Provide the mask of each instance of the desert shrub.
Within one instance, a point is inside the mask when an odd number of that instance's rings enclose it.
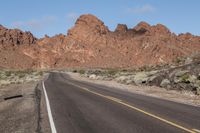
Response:
[[[17,76],[20,78],[26,77],[25,76],[26,74],[25,73],[21,73]]]
[[[200,75],[198,75],[197,79],[200,80]]]
[[[35,71],[31,69],[27,69],[25,70],[20,70],[13,72],[16,74],[14,75],[18,75],[27,74],[28,75],[33,73]]]
[[[77,70],[75,69],[71,72],[76,73],[77,73]]]
[[[148,71],[152,70],[152,67],[150,66],[145,65],[138,70],[143,71]]]
[[[38,71],[34,74],[37,76],[40,75],[38,76],[43,76],[44,72],[42,71]]]
[[[41,76],[43,76],[43,71],[39,71],[38,74]]]
[[[122,69],[121,72],[128,72],[128,70],[126,69]]]
[[[78,71],[78,73],[83,74],[85,74],[85,70],[82,69]]]
[[[22,73],[31,74],[35,71],[31,69],[27,69],[23,71],[21,71]]]
[[[176,64],[180,64],[182,62],[181,58],[176,58],[175,62]]]
[[[112,70],[108,70],[107,73],[107,74],[112,76],[116,74],[118,71],[114,69],[110,69]]]
[[[186,83],[190,83],[189,79],[189,75],[187,74],[185,74],[180,77],[182,82]]]
[[[5,76],[7,77],[11,76],[12,72],[10,71],[5,71]]]

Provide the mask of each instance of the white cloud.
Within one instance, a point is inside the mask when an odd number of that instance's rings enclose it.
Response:
[[[44,17],[39,19],[35,19],[24,21],[16,21],[12,23],[12,26],[16,28],[21,28],[26,27],[30,29],[36,30],[40,30],[47,26],[52,24],[53,23],[57,20],[57,18],[53,16],[46,16]]]
[[[132,8],[127,8],[127,11],[128,13],[141,14],[154,12],[156,10],[155,7],[154,7],[151,5],[147,4],[145,5]]]

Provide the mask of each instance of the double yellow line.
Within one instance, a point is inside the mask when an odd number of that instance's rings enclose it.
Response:
[[[87,88],[74,84],[70,82],[66,82],[69,84],[79,88],[83,90],[99,96],[104,98],[115,102],[130,108],[137,111],[149,116],[159,120],[170,125],[183,130],[190,133],[200,133],[200,130],[194,129],[189,129],[175,123],[160,117],[148,112],[133,106],[128,104],[124,102],[120,99],[114,97],[101,94],[94,91],[92,91]]]

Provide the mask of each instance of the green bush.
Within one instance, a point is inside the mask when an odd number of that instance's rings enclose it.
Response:
[[[6,77],[7,77],[11,76],[12,72],[10,71],[5,71],[5,73]]]
[[[43,71],[39,71],[38,74],[41,76],[43,76]]]
[[[27,69],[23,71],[21,71],[22,73],[31,74],[35,71],[31,69]]]
[[[185,83],[190,83],[189,78],[190,76],[187,74],[185,74],[181,76],[181,81]]]
[[[82,69],[78,71],[78,73],[83,74],[85,74],[85,70],[82,70]]]
[[[180,63],[183,61],[179,58],[178,57],[175,61],[175,63],[179,64]]]
[[[21,73],[17,76],[20,78],[26,77],[25,76],[26,74],[25,73]]]
[[[75,69],[71,72],[76,73],[77,73],[77,70]]]
[[[145,65],[141,67],[140,70],[141,71],[150,71],[152,69],[151,66],[150,66]]]
[[[113,70],[109,70],[108,69],[107,74],[112,76],[116,74],[118,71],[116,70],[111,69]]]

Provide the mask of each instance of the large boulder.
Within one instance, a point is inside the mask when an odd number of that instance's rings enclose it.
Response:
[[[171,87],[170,82],[171,84],[170,80],[166,79],[163,79],[161,83],[160,82],[160,86],[164,88],[168,88],[169,89]]]
[[[97,79],[97,76],[94,74],[88,76],[90,77],[88,78],[93,79]]]
[[[148,78],[148,77],[147,73],[143,72],[139,72],[135,74],[137,75],[134,76],[134,81],[136,85],[146,84],[145,83],[147,82]]]

